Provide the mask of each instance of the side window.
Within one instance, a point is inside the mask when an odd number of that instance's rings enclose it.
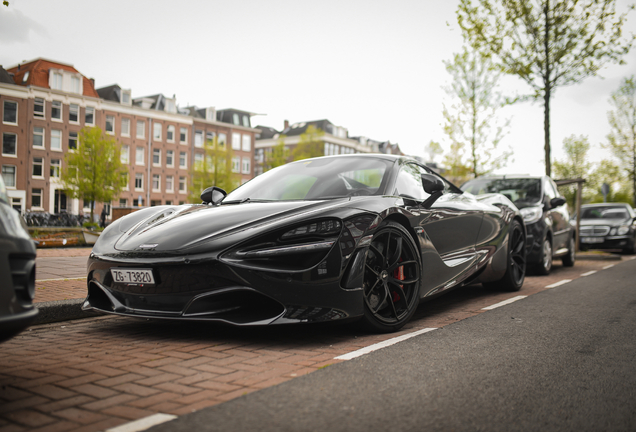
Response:
[[[419,166],[412,164],[407,164],[401,167],[397,177],[395,188],[395,195],[421,200],[428,198],[429,194],[426,193],[423,188],[421,178],[422,171]]]

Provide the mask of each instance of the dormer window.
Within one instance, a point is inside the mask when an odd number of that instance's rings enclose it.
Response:
[[[71,92],[79,94],[80,92],[80,81],[79,77],[77,77],[73,76],[72,78],[71,76]]]
[[[206,108],[206,120],[211,121],[215,121],[216,119],[216,111],[214,107],[210,107]]]
[[[30,74],[30,71],[26,71],[23,76],[22,81],[23,84],[26,84]]]
[[[55,90],[62,90],[63,82],[63,77],[61,73],[57,72],[52,72],[51,74],[50,83],[50,87]]]
[[[121,103],[125,105],[131,105],[132,101],[131,96],[131,90],[123,90],[122,88],[121,93]]]
[[[172,113],[176,113],[176,106],[175,99],[172,99],[166,98],[165,111],[168,112]]]

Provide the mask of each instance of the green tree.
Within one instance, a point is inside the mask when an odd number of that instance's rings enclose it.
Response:
[[[272,147],[271,151],[265,152],[265,167],[264,171],[267,171],[273,168],[283,165],[287,163],[289,158],[289,149],[285,145],[285,135],[281,135],[278,140],[278,144]]]
[[[590,149],[590,144],[586,136],[578,136],[572,135],[564,139],[563,145],[566,156],[565,161],[561,161],[555,160],[553,164],[553,174],[556,179],[573,179],[582,178],[587,180],[583,185],[583,202],[590,202],[590,196],[594,194],[592,182],[590,182],[590,175],[593,171],[593,167],[592,163],[588,162],[588,153]],[[577,184],[559,187],[559,189],[566,199],[571,209],[576,208],[576,198]]]
[[[464,47],[463,52],[454,54],[453,60],[444,62],[447,72],[452,76],[452,83],[444,89],[453,100],[450,106],[444,105],[443,114],[445,120],[444,131],[452,144],[463,144],[468,150],[468,164],[474,177],[487,174],[504,166],[511,155],[512,151],[501,151],[498,147],[501,140],[505,135],[505,130],[509,125],[509,119],[501,124],[497,124],[497,114],[499,109],[509,103],[497,89],[501,74],[497,71],[489,58],[474,50]]]
[[[233,151],[230,147],[224,143],[219,143],[216,136],[213,140],[207,140],[204,144],[202,156],[202,160],[196,160],[191,169],[190,173],[192,180],[192,187],[188,196],[188,200],[192,203],[200,201],[200,195],[203,190],[211,186],[216,186],[222,188],[228,193],[238,187],[240,182],[240,176],[232,170]]]
[[[77,149],[66,153],[61,174],[61,181],[68,196],[81,199],[85,202],[109,202],[116,198],[128,181],[128,168],[121,163],[119,144],[113,139],[105,136],[99,127],[83,128],[79,133]],[[91,204],[91,221],[93,220],[94,206]]]
[[[618,90],[612,93],[610,101],[615,110],[608,112],[608,118],[612,131],[607,137],[608,142],[603,146],[609,149],[618,160],[620,165],[625,171],[631,183],[632,195],[631,200],[634,206],[636,206],[636,81],[633,75],[623,80]]]
[[[532,88],[533,92],[530,96],[535,99],[542,99],[544,108],[544,146],[546,175],[551,175],[550,115],[550,102],[553,94],[558,87],[579,83],[587,77],[596,75],[602,66],[610,62],[622,63],[622,58],[630,49],[635,36],[623,38],[622,27],[627,14],[616,15],[615,0],[460,0],[458,11],[458,22],[465,36],[475,48],[494,61],[502,72],[518,76]]]
[[[464,162],[465,144],[459,142],[455,142],[451,144],[450,152],[444,156],[444,165],[447,169],[444,173],[444,175],[448,180],[457,185],[460,186],[472,177],[471,167]]]
[[[602,160],[592,172],[589,177],[589,186],[590,194],[588,197],[590,203],[600,202],[604,202],[604,196],[602,195],[601,186],[605,183],[610,186],[609,192],[607,196],[607,202],[629,202],[631,198],[631,194],[629,184],[622,169],[614,162],[610,160]]]
[[[322,138],[324,135],[324,131],[312,125],[309,125],[304,133],[300,135],[298,145],[293,149],[292,156],[293,161],[316,157],[324,155],[324,142]]]
[[[424,152],[427,156],[427,162],[435,162],[435,160],[438,156],[443,154],[443,149],[440,143],[432,140],[427,144],[426,144],[424,148]]]

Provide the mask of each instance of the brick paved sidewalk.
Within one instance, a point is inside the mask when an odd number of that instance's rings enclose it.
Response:
[[[53,277],[40,265],[36,270],[36,291],[34,303],[38,303],[63,300],[82,299],[86,298],[86,284],[85,277],[78,277],[77,273],[73,277],[65,278]],[[43,258],[54,264],[60,265],[64,265],[65,259],[76,257],[87,258],[91,252],[91,248],[53,248],[49,249],[37,249],[37,259]],[[55,258],[60,258],[60,260],[52,260]]]

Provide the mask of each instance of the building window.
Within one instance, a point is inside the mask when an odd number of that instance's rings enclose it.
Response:
[[[70,104],[69,109],[69,122],[74,123],[79,123],[79,106],[76,104]]]
[[[239,157],[233,157],[232,160],[232,172],[239,173],[241,168],[240,166],[241,162],[241,158]]]
[[[153,149],[153,166],[161,166],[161,150],[159,149]]]
[[[61,160],[57,159],[51,159],[50,164],[50,177],[54,178],[58,178],[60,177],[61,167]]]
[[[194,146],[198,148],[202,148],[203,146],[203,132],[201,131],[195,131],[195,135]]]
[[[135,176],[135,191],[143,191],[143,177],[144,177],[142,173],[136,173]]]
[[[111,115],[107,115],[106,118],[105,128],[105,132],[108,134],[114,134],[115,132],[115,117]]]
[[[127,145],[123,145],[121,146],[120,159],[121,163],[126,164],[130,163],[129,162],[129,146]]]
[[[152,190],[155,192],[160,192],[160,175],[156,174],[153,174],[152,183]]]
[[[238,133],[232,133],[232,149],[235,150],[240,150],[241,148],[241,135]]]
[[[31,207],[34,208],[41,208],[42,206],[42,189],[38,188],[33,188],[32,191],[32,196]]]
[[[213,132],[207,132],[206,135],[206,144],[207,142],[210,146],[211,145],[214,143],[215,133]]]
[[[8,133],[4,132],[3,135],[3,139],[2,156],[17,156],[17,135],[12,133]]]
[[[131,105],[131,94],[130,90],[122,90],[121,95],[121,102],[122,104]]]
[[[170,142],[174,142],[175,138],[175,128],[173,125],[169,125],[168,127],[167,125],[167,141]]]
[[[119,207],[127,207],[127,204],[128,202],[126,198],[120,198],[119,201]]]
[[[219,133],[217,142],[220,149],[224,150],[226,145],[227,139],[227,137],[225,133]]]
[[[17,124],[17,109],[18,107],[17,102],[11,101],[4,101],[3,118],[3,123],[13,124]]]
[[[127,172],[123,172],[122,174],[121,172],[122,180],[123,185],[124,183],[123,190],[128,191],[129,189],[129,173]]]
[[[162,124],[160,123],[154,123],[153,126],[153,139],[157,141],[161,141],[162,137]]]
[[[55,150],[60,151],[62,150],[62,131],[60,130],[51,130],[51,150]]]
[[[45,118],[45,102],[43,98],[34,98],[34,117],[37,118]]]
[[[249,135],[242,135],[242,150],[245,151],[251,151],[251,136]]]
[[[71,77],[71,92],[74,93],[79,94],[80,92],[80,80],[79,78],[74,76],[75,77]]]
[[[243,115],[242,118],[243,126],[248,128],[251,127],[250,124],[250,120],[249,116],[245,115]]]
[[[139,165],[144,165],[144,148],[142,147],[136,147],[136,164]]]
[[[187,159],[186,152],[180,152],[179,159],[179,167],[182,168],[187,168]]]
[[[53,72],[52,74],[51,81],[51,88],[55,90],[62,90],[62,74],[57,72]]]
[[[234,113],[233,116],[233,124],[236,125],[240,125],[240,119],[238,114],[236,113]]]
[[[15,188],[16,184],[16,166],[8,165],[2,165],[2,177],[6,187],[9,188]]]
[[[204,155],[199,153],[195,153],[194,158],[194,169],[197,170],[203,170],[204,167],[203,166]]]
[[[72,132],[69,132],[68,146],[69,150],[73,150],[77,149],[78,143],[78,133],[76,132],[70,131]]]
[[[32,172],[32,176],[35,177],[39,178],[43,178],[43,159],[40,157],[34,157],[33,159]]]
[[[62,103],[59,101],[52,101],[51,106],[51,118],[54,120],[62,120]]]
[[[145,122],[143,121],[138,120],[136,123],[136,137],[139,138],[144,138],[145,136]]]
[[[179,191],[180,193],[184,193],[187,192],[187,180],[185,176],[180,176],[179,179]]]
[[[166,192],[174,192],[174,178],[172,175],[168,175],[167,177],[166,175]]]
[[[181,127],[180,130],[180,143],[183,144],[187,144],[187,128],[183,127]]]
[[[126,118],[123,118],[121,121],[121,135],[124,136],[129,137],[130,135],[130,119]]]
[[[93,107],[86,107],[85,110],[85,124],[90,125],[94,125],[95,123],[95,108]]]
[[[245,157],[243,158],[242,159],[242,173],[245,174],[251,174],[251,161],[249,157]]]
[[[167,150],[166,155],[166,166],[169,167],[174,167],[174,151],[172,150]]]
[[[36,148],[45,148],[44,128],[40,127],[34,127],[33,138],[33,147]]]

